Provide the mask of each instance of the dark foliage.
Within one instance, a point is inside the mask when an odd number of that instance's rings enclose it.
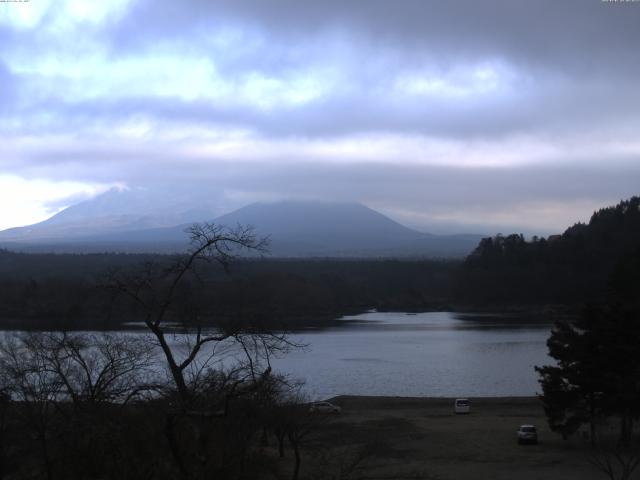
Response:
[[[206,291],[199,290],[198,283],[194,278],[186,279],[176,294],[176,302],[182,309],[198,307],[215,313],[217,319],[244,317],[247,321],[268,323],[273,328],[291,329],[327,325],[340,315],[375,308],[383,310],[423,310],[446,307],[451,298],[452,282],[460,262],[431,261],[310,259],[306,260],[252,259],[237,259],[227,273],[213,265],[199,265],[198,274],[209,286]],[[125,301],[113,302],[112,294],[103,287],[112,273],[137,273],[141,263],[159,269],[175,264],[176,256],[105,254],[71,255],[63,254],[28,254],[0,251],[0,324],[3,328],[24,329],[121,329],[124,322],[142,321],[143,313],[137,304]]]
[[[586,306],[581,316],[571,320],[557,322],[548,341],[549,354],[557,361],[557,365],[535,368],[540,373],[543,392],[542,399],[551,428],[565,436],[572,434],[582,423],[590,424],[592,442],[596,440],[596,425],[598,421],[614,416],[620,419],[620,443],[629,445],[633,420],[640,416],[640,311],[637,292],[640,285],[640,270],[635,268],[640,260],[640,251],[621,258],[610,279],[603,304]]]
[[[141,337],[54,333],[48,334],[21,334],[4,339],[0,349],[1,394],[0,401],[1,478],[94,479],[187,478],[191,479],[210,478],[240,479],[273,478],[274,459],[260,452],[263,434],[274,438],[276,426],[288,436],[308,426],[308,413],[295,394],[297,390],[282,378],[271,374],[254,377],[244,368],[207,370],[190,379],[189,386],[193,395],[189,410],[176,410],[174,399],[177,393],[170,379],[162,377],[158,364],[153,364],[149,345]],[[174,456],[174,448],[181,452],[179,457]]]
[[[483,239],[473,253],[466,259],[458,279],[455,291],[456,300],[461,303],[481,305],[536,304],[582,304],[587,300],[602,299],[607,287],[608,278],[622,259],[640,248],[640,197],[633,197],[612,207],[603,208],[593,214],[588,224],[577,224],[569,228],[561,235],[552,236],[546,239],[534,237],[531,241],[526,241],[522,235],[497,236]]]

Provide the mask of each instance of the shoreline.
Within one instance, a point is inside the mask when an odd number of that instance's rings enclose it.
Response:
[[[343,312],[337,312],[333,315],[325,314],[320,314],[314,317],[310,316],[301,316],[287,328],[286,322],[274,325],[273,332],[281,332],[294,334],[360,324],[361,320],[350,318],[370,313],[392,313],[405,314],[448,313],[472,316],[501,318],[508,322],[516,324],[523,321],[545,324],[552,324],[554,320],[565,317],[569,318],[576,315],[575,310],[568,306],[563,309],[554,309],[547,306],[501,307],[497,306],[494,308],[453,305],[447,308],[369,308],[360,310],[350,309]],[[39,319],[28,319],[27,318],[0,318],[0,330],[17,332],[22,331],[32,332],[45,331],[90,332],[142,332],[147,331],[142,322],[130,321],[124,321],[118,324],[99,323],[92,325],[90,321],[54,321]],[[177,331],[185,328],[167,321],[167,327]],[[215,328],[215,325],[203,324],[202,328]],[[301,317],[307,320],[300,321]]]
[[[372,409],[396,409],[400,410],[407,409],[435,407],[439,408],[446,407],[453,407],[454,400],[462,398],[470,400],[472,411],[475,407],[480,409],[484,407],[493,408],[500,406],[525,406],[530,407],[539,406],[541,412],[543,412],[540,397],[536,395],[516,396],[518,395],[502,396],[455,396],[421,397],[361,395],[353,395],[344,394],[326,398],[328,399],[324,400],[335,404],[345,408],[356,405],[360,407],[365,406]]]

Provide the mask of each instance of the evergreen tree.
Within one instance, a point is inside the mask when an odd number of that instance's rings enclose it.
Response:
[[[629,442],[632,432],[633,420],[640,416],[640,311],[638,297],[640,282],[640,270],[636,268],[640,263],[640,251],[622,258],[610,279],[606,305],[602,306],[588,306],[580,317],[570,321],[557,322],[547,343],[550,356],[557,361],[556,365],[535,368],[541,376],[540,382],[543,390],[542,400],[551,428],[566,437],[585,423],[590,423],[593,441],[595,430],[595,421],[600,417],[618,416],[620,420],[620,441],[624,444]]]
[[[542,401],[551,429],[562,434],[563,439],[575,432],[582,424],[590,423],[592,441],[595,436],[595,421],[603,413],[602,397],[606,374],[603,370],[603,358],[607,353],[600,341],[601,322],[597,320],[602,314],[596,307],[587,307],[581,317],[573,321],[558,321],[547,343],[550,356],[557,360],[557,365],[553,366],[536,367],[536,371],[541,375],[540,382],[543,390]]]

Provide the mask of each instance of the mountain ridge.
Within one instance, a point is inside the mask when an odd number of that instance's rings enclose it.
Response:
[[[277,257],[409,257],[413,256],[458,257],[468,254],[479,242],[481,235],[435,235],[411,229],[362,204],[312,201],[285,200],[277,202],[251,204],[214,218],[210,222],[232,227],[238,225],[253,226],[257,235],[271,238],[271,255]],[[182,251],[189,246],[185,230],[196,221],[190,221],[172,226],[157,225],[154,219],[132,213],[127,217],[114,215],[94,218],[88,213],[104,210],[81,204],[36,225],[23,227],[12,238],[10,229],[0,233],[0,244],[13,249],[67,252],[131,251],[168,252]]]

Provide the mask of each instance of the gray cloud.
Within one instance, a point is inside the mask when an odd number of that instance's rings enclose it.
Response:
[[[391,5],[385,0],[302,2],[294,0],[257,1],[235,0],[164,2],[146,0],[138,2],[118,28],[117,40],[129,41],[128,45],[143,45],[158,38],[177,40],[183,39],[187,31],[199,33],[224,25],[248,25],[281,42],[304,41],[330,33],[342,34],[379,51],[398,49],[399,53],[416,59],[422,56],[464,61],[479,56],[509,57],[522,64],[554,64],[565,69],[572,67],[582,72],[594,74],[594,66],[600,68],[610,65],[636,71],[639,65],[633,48],[640,35],[637,27],[640,14],[636,5],[608,2],[572,0],[561,2],[546,0],[536,2],[499,0],[436,2],[405,0],[399,4]]]
[[[434,2],[407,0],[393,4],[384,0],[302,2],[293,0],[252,1],[236,0],[158,1],[138,0],[122,15],[94,24],[80,22],[58,32],[43,27],[56,18],[55,3],[34,28],[0,27],[0,42],[8,49],[0,65],[0,139],[3,143],[0,170],[27,177],[125,184],[165,190],[176,198],[189,188],[212,192],[224,209],[250,201],[291,196],[361,201],[418,225],[519,225],[552,230],[595,205],[609,203],[636,193],[640,178],[637,133],[640,123],[640,55],[640,3],[590,1],[468,1]],[[392,135],[469,145],[482,140],[505,148],[505,156],[532,156],[518,165],[461,167],[465,159],[452,156],[439,166],[432,164],[431,151],[417,152],[418,158],[405,158],[403,153],[388,152],[382,162],[335,152],[328,160],[304,151],[304,141],[315,140],[332,144],[358,136]],[[271,155],[264,154],[248,140],[243,159],[223,154],[189,153],[190,148],[212,141],[190,130],[250,131],[249,139],[276,144]],[[183,96],[170,88],[173,77],[154,83],[154,77],[183,68],[181,58],[192,58],[209,66],[210,92]],[[320,94],[300,102],[280,100],[276,96],[290,94],[297,76],[317,82]],[[124,138],[117,132],[125,123],[142,119],[158,128],[146,137]],[[258,74],[268,86],[249,101],[232,88]],[[127,77],[129,68],[164,55],[170,58],[168,64]],[[542,155],[513,149],[549,144],[559,150]],[[91,76],[92,62],[104,64],[103,77]],[[173,143],[165,139],[180,127],[188,132]],[[218,98],[214,79],[232,92]],[[416,91],[397,91],[405,76]],[[529,139],[519,147],[512,140],[520,135]],[[288,142],[294,147],[279,150],[278,142]],[[277,94],[270,93],[269,81],[277,85]],[[153,87],[168,87],[159,94]],[[267,108],[259,100],[271,100]]]
[[[66,102],[54,99],[14,111],[23,118],[33,115],[37,120],[25,126],[25,131],[36,133],[66,131],[71,127],[82,130],[88,127],[110,125],[135,115],[142,115],[162,121],[181,121],[213,126],[227,126],[237,128],[250,128],[263,134],[276,137],[299,136],[316,137],[337,136],[367,132],[395,132],[420,134],[445,138],[500,137],[521,133],[538,134],[590,133],[594,130],[640,127],[640,94],[633,79],[625,79],[595,84],[587,80],[580,83],[563,82],[555,85],[543,82],[533,91],[514,99],[482,99],[455,106],[440,98],[399,101],[381,98],[367,91],[319,99],[301,107],[281,108],[274,111],[266,111],[250,107],[222,106],[200,101],[186,101],[172,98],[142,97],[120,99],[98,98],[84,101]],[[44,111],[53,112],[65,121],[38,125],[37,118]]]
[[[221,211],[228,211],[251,202],[295,198],[360,202],[381,210],[402,221],[427,231],[473,231],[488,233],[518,229],[532,233],[552,233],[578,221],[586,221],[594,209],[638,193],[640,182],[640,163],[631,163],[626,159],[608,159],[599,166],[593,162],[577,162],[571,165],[558,165],[487,168],[371,163],[342,163],[280,161],[258,162],[227,162],[178,160],[170,155],[156,155],[143,161],[132,161],[134,157],[121,154],[112,156],[107,168],[101,152],[91,153],[86,151],[55,166],[49,161],[29,162],[32,175],[51,178],[84,179],[89,177],[98,182],[108,182],[125,178],[130,184],[144,187],[152,192],[151,198],[164,197],[164,202],[184,201],[189,195],[209,204],[214,200]],[[97,168],[83,158],[92,158],[103,168]]]
[[[0,113],[11,109],[14,103],[16,88],[16,78],[3,62],[0,60]]]
[[[222,75],[232,80],[248,71],[277,76],[316,64],[334,66],[344,75],[339,89],[302,106],[283,106],[267,111],[248,105],[224,105],[209,101],[186,102],[175,97],[135,96],[113,90],[110,94],[84,100],[52,98],[30,95],[42,81],[55,82],[55,78],[24,77],[20,91],[27,104],[13,110],[14,115],[41,117],[44,112],[62,117],[47,127],[54,130],[69,122],[86,126],[88,116],[94,121],[115,121],[133,114],[253,128],[268,135],[326,136],[372,131],[409,131],[438,136],[499,136],[521,131],[554,130],[635,122],[640,105],[640,93],[636,87],[640,64],[636,48],[640,40],[640,8],[633,4],[579,1],[555,2],[470,1],[436,2],[408,0],[393,8],[383,0],[359,2],[236,1],[189,1],[183,2],[139,0],[120,20],[106,23],[91,33],[101,44],[110,46],[110,60],[152,53],[158,45],[173,45],[177,50],[212,59]],[[457,104],[442,96],[396,98],[390,94],[395,74],[419,69],[424,65],[446,75],[453,67],[486,62],[504,66],[508,96],[486,95]],[[227,28],[236,29],[240,38],[226,50],[210,46],[210,37]],[[21,48],[39,49],[39,40],[4,30],[10,45],[26,42]],[[240,49],[245,37],[248,44],[257,35],[261,41],[254,48]],[[343,53],[347,60],[337,60]]]

